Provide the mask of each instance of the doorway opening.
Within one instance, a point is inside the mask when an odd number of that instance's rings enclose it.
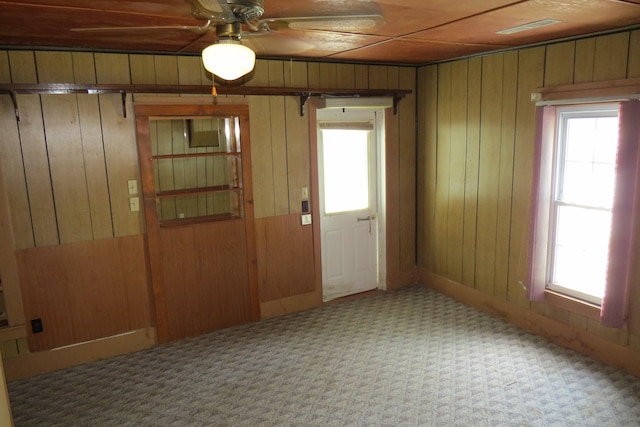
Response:
[[[343,108],[317,109],[317,146],[320,232],[322,267],[322,295],[325,302],[341,297],[371,290],[386,288],[385,275],[386,255],[385,251],[384,170],[384,108]]]

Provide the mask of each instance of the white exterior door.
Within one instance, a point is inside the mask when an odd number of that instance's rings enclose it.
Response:
[[[323,289],[323,300],[327,301],[344,296],[378,288],[379,280],[378,257],[379,223],[378,219],[377,150],[377,127],[375,110],[353,110],[331,109],[318,111],[318,148],[320,200],[320,217]]]

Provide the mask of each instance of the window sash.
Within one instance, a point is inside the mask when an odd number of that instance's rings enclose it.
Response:
[[[601,106],[581,106],[561,107],[557,108],[557,125],[554,144],[555,166],[551,199],[551,204],[546,277],[546,288],[582,300],[598,305],[603,301],[601,297],[605,282],[606,260],[608,253],[602,254],[603,248],[605,252],[609,242],[596,242],[597,234],[589,238],[587,234],[581,248],[574,244],[567,246],[559,242],[561,221],[560,211],[567,213],[572,212],[579,218],[590,215],[592,220],[609,220],[595,213],[600,212],[610,213],[611,202],[597,197],[597,192],[595,199],[580,193],[571,195],[571,185],[566,182],[569,163],[576,160],[576,151],[571,157],[572,144],[576,143],[572,138],[570,124],[572,120],[587,119],[612,118],[618,116],[618,104],[608,104]],[[581,271],[569,272],[563,264],[571,261],[566,257],[577,256],[577,251],[586,259],[590,260]],[[581,155],[577,157],[592,168],[596,163],[592,155],[587,161]],[[586,292],[589,281],[598,280],[591,286],[593,293]],[[608,224],[607,235],[600,238],[608,239],[610,229]],[[584,287],[575,284],[583,283]],[[591,147],[595,151],[599,147]],[[594,216],[588,212],[593,211]]]

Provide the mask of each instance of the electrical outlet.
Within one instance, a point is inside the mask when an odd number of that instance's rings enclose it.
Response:
[[[312,219],[311,214],[304,214],[302,215],[301,216],[301,225],[311,225],[312,223]]]
[[[31,322],[32,333],[42,333],[43,331],[43,326],[42,319],[40,318],[35,318],[37,319],[32,319]]]

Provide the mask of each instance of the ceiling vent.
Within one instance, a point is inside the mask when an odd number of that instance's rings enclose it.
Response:
[[[545,19],[536,21],[524,24],[519,26],[497,31],[497,34],[501,34],[506,35],[534,29],[550,25],[556,24],[561,22],[560,20],[552,19]]]

